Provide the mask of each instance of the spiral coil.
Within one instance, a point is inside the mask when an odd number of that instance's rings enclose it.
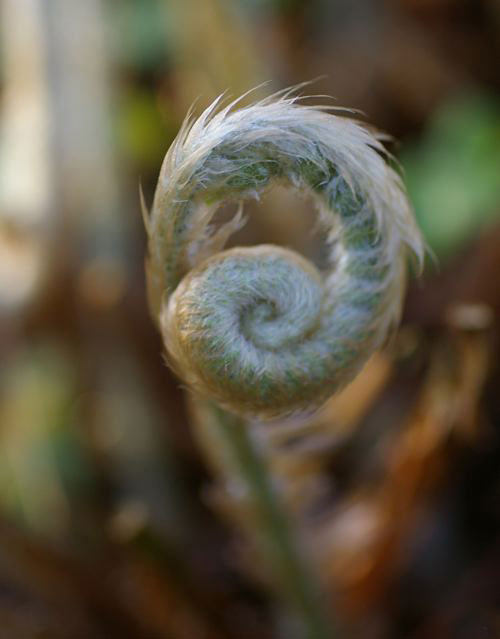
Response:
[[[170,362],[181,378],[196,392],[239,414],[266,420],[316,408],[352,379],[373,351],[379,347],[400,315],[408,254],[413,254],[421,264],[425,250],[399,175],[388,165],[380,138],[354,120],[331,113],[331,108],[305,106],[289,91],[237,110],[235,102],[219,110],[220,97],[195,120],[188,116],[164,160],[151,213],[145,218],[149,238],[148,289],[152,311],[160,326]],[[329,246],[329,269],[325,274],[294,251],[272,245],[222,250],[229,235],[243,224],[241,213],[214,232],[209,223],[220,204],[258,196],[274,182],[311,193]]]

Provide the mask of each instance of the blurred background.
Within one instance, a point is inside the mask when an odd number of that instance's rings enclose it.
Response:
[[[234,97],[267,80],[254,97],[320,77],[300,92],[333,95],[336,104],[360,110],[372,124],[394,136],[388,147],[400,162],[430,252],[424,277],[411,281],[402,326],[384,351],[373,358],[356,382],[307,423],[298,442],[276,442],[275,470],[286,490],[298,534],[312,550],[326,592],[354,637],[361,639],[500,638],[500,2],[492,0],[0,0],[0,637],[11,639],[149,638],[154,639],[272,639],[280,613],[266,586],[266,567],[251,561],[251,550],[231,518],[239,504],[215,488],[214,473],[193,438],[194,413],[180,384],[163,363],[161,341],[147,310],[144,280],[145,235],[139,206],[139,183],[151,204],[160,163],[191,103],[198,112],[223,91]],[[290,246],[321,263],[321,241],[311,229],[308,204],[274,188],[259,205],[249,203],[249,222],[232,243],[273,242]]]

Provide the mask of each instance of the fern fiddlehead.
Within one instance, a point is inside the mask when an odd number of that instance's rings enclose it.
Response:
[[[406,260],[410,252],[421,262],[424,248],[398,174],[386,163],[380,139],[356,122],[329,113],[329,108],[303,106],[290,90],[239,110],[234,103],[218,111],[218,99],[194,121],[188,116],[164,160],[151,213],[145,213],[148,242],[147,277],[151,309],[159,325],[172,367],[198,394],[240,416],[268,420],[317,407],[349,381],[383,340],[398,318],[404,287]],[[262,455],[244,420],[207,404],[211,417],[206,418],[202,439],[215,442],[224,449],[222,474],[237,475],[253,505],[260,538],[267,538],[264,553],[283,591],[300,617],[304,635],[311,639],[332,638],[334,612],[326,614],[315,585]],[[209,224],[219,206],[226,201],[240,202],[259,195],[275,181],[311,193],[329,246],[330,268],[325,274],[295,252],[271,245],[223,250],[227,237],[242,225],[241,209],[232,221],[213,231]]]
[[[195,122],[187,119],[164,160],[149,223],[149,290],[153,311],[159,320],[169,357],[179,376],[198,392],[234,412],[268,419],[316,407],[351,380],[372,352],[381,344],[399,314],[404,285],[407,253],[411,251],[421,260],[424,249],[398,175],[385,161],[380,140],[357,122],[331,114],[324,108],[303,106],[287,94],[234,111],[231,105],[217,112],[217,100]],[[221,202],[257,196],[276,180],[312,194],[330,246],[331,271],[324,274],[294,252],[271,245],[220,251],[229,234],[241,225],[241,214],[213,234],[208,224]]]

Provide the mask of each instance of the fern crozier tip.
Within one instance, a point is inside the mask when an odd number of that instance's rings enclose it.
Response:
[[[162,165],[152,210],[147,219],[148,244],[148,290],[152,311],[161,329],[170,362],[181,378],[198,393],[239,414],[267,420],[316,408],[352,379],[399,319],[408,257],[412,253],[421,264],[425,249],[400,177],[388,163],[380,139],[357,121],[334,114],[329,107],[304,105],[289,91],[240,109],[235,102],[220,109],[220,97],[196,119],[186,118]],[[296,252],[272,245],[224,250],[226,239],[243,224],[240,210],[234,219],[214,232],[209,223],[218,207],[226,201],[243,201],[258,195],[277,182],[311,193],[330,249],[330,269],[323,274]]]

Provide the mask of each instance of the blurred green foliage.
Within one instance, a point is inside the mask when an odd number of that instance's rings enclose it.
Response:
[[[116,60],[132,68],[150,70],[158,70],[158,64],[164,63],[171,51],[172,38],[167,36],[166,29],[169,25],[173,26],[167,15],[169,4],[158,0],[142,0],[138,2],[134,0],[125,0],[120,3],[119,7],[109,12],[110,32],[113,55]],[[172,34],[176,32],[172,29]]]
[[[91,467],[84,451],[77,426],[76,376],[70,356],[60,344],[44,341],[19,350],[10,361],[8,382],[3,388],[0,405],[0,416],[2,424],[0,462],[0,500],[4,509],[21,520],[37,531],[58,537],[68,526],[69,494],[76,496],[88,490],[92,477]]]
[[[422,137],[402,155],[402,163],[405,168],[407,185],[422,229],[431,248],[440,258],[452,255],[487,223],[500,215],[500,102],[493,96],[477,92],[455,98],[441,105],[432,116]]]
[[[129,160],[143,171],[156,171],[161,164],[164,155],[169,142],[175,134],[176,120],[167,110],[168,106],[166,102],[160,102],[154,92],[147,90],[142,90],[136,87],[129,92],[124,92],[121,97],[120,106],[117,117],[117,132],[120,143]]]

